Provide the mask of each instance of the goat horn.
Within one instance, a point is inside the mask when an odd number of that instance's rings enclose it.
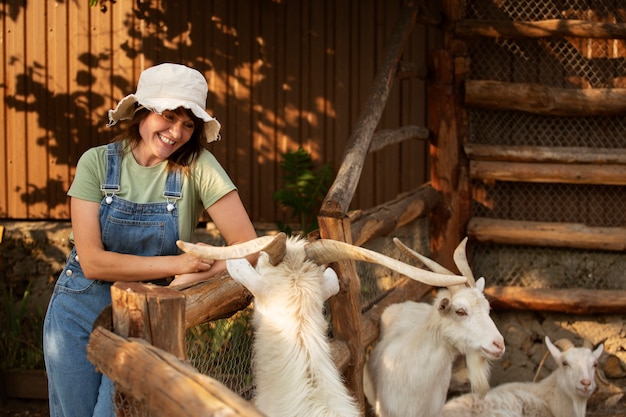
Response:
[[[412,279],[419,281],[432,286],[445,286],[465,284],[466,278],[461,276],[432,272],[417,268],[397,260],[365,248],[352,245],[344,242],[328,239],[321,239],[307,244],[305,251],[308,258],[320,264],[325,264],[345,260],[360,260],[378,264],[389,268]]]
[[[573,342],[568,339],[564,338],[553,342],[554,345],[558,347],[561,351],[565,351],[569,349],[574,347],[574,346]]]
[[[582,347],[590,349],[592,351],[594,350],[594,346],[592,342],[587,339],[583,339],[583,342]]]
[[[454,261],[461,274],[467,278],[468,285],[472,287],[476,286],[475,278],[469,264],[466,253],[466,245],[469,237],[465,237],[459,244],[455,250],[453,256]]]
[[[392,240],[395,245],[405,254],[410,257],[417,258],[421,262],[427,267],[433,271],[442,274],[455,275],[454,273],[436,262],[422,255],[408,247],[395,236]]]
[[[229,246],[221,247],[194,244],[178,240],[176,243],[179,248],[184,251],[200,258],[218,260],[222,260],[244,258],[249,255],[262,251],[267,251],[270,256],[270,260],[275,260],[280,257],[278,249],[280,241],[284,242],[286,238],[284,232],[274,236],[265,236],[256,238],[246,242]]]

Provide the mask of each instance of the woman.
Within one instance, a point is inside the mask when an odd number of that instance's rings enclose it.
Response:
[[[205,111],[208,86],[204,76],[196,70],[179,64],[164,63],[147,69],[141,73],[136,92],[122,99],[115,109],[109,111],[109,126],[130,118],[128,129],[109,144],[89,149],[78,161],[75,178],[67,194],[71,197],[72,230],[74,246],[55,287],[44,322],[44,351],[49,383],[50,416],[113,416],[112,384],[88,361],[86,347],[95,318],[111,302],[110,287],[114,281],[139,281],[180,284],[204,280],[224,270],[225,261],[208,261],[177,251],[176,240],[190,240],[202,213],[205,209],[227,243],[231,245],[255,238],[256,233],[233,183],[214,157],[205,147],[206,143],[219,139],[220,124]]]

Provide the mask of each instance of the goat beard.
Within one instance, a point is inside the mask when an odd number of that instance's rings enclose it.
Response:
[[[466,364],[468,372],[468,376],[472,391],[477,394],[482,398],[486,395],[490,388],[490,384],[489,382],[491,367],[490,361],[478,352],[471,352],[466,355]]]

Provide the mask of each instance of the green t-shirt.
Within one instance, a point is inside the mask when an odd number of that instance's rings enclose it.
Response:
[[[190,241],[203,210],[209,207],[226,194],[236,188],[224,169],[210,152],[203,149],[195,163],[190,166],[187,174],[183,176],[182,193],[182,198],[177,201],[179,216],[179,239]],[[166,201],[163,196],[167,175],[167,160],[152,167],[145,167],[138,164],[128,148],[122,158],[120,189],[116,194],[120,198],[137,203],[158,202]],[[78,161],[75,178],[67,194],[71,197],[100,203],[104,195],[99,186],[105,182],[106,164],[106,144],[87,150]]]

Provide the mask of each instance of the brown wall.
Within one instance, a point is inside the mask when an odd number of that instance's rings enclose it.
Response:
[[[208,108],[222,124],[223,141],[212,145],[212,151],[231,174],[254,221],[267,222],[290,219],[270,197],[281,186],[280,153],[302,146],[313,155],[316,164],[329,163],[338,169],[345,145],[367,94],[403,0],[275,0],[149,1],[121,0],[104,2],[107,10],[88,7],[88,0],[27,2],[6,0],[2,4],[2,40],[0,72],[3,98],[0,107],[0,219],[69,219],[67,192],[77,161],[86,148],[107,142],[116,130],[105,128],[106,112],[122,97],[134,91],[138,75],[146,66],[165,61],[176,61],[196,67],[204,73],[210,84]],[[413,141],[368,156],[352,208],[367,208],[390,199],[423,183],[428,176],[426,143]],[[426,125],[425,82],[417,79],[397,80],[378,128],[392,128],[407,124]],[[433,31],[417,26],[403,59],[424,66],[428,48],[433,42]]]

